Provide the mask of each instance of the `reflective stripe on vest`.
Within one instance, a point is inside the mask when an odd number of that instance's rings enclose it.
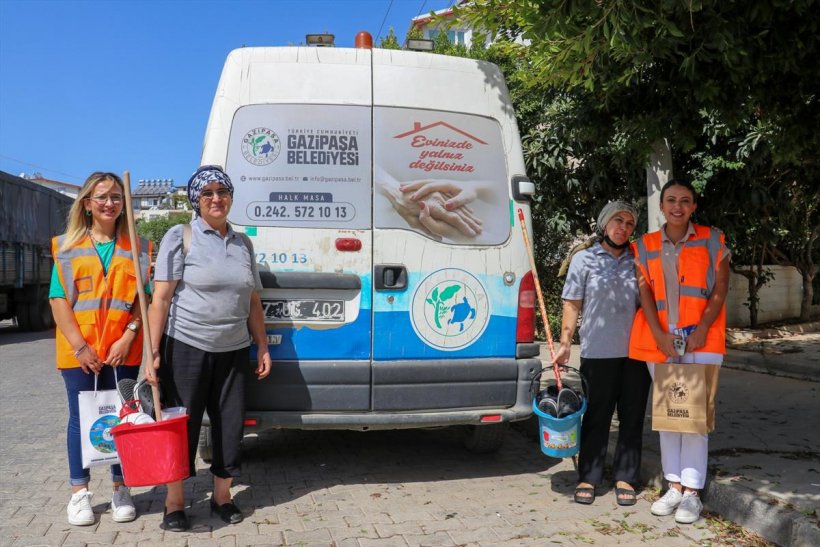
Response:
[[[688,326],[698,323],[716,286],[717,271],[722,247],[722,235],[719,230],[695,224],[695,236],[685,242],[677,259],[679,290],[677,326]],[[667,317],[669,304],[665,298],[666,285],[661,256],[663,242],[661,232],[652,232],[635,243],[636,261],[656,298],[655,303],[661,327],[666,331],[668,326]],[[635,317],[630,338],[629,356],[634,359],[655,362],[664,362],[667,358],[658,348],[643,310],[639,309]],[[704,346],[696,351],[710,353],[725,353],[725,307],[722,307],[717,317],[708,329]]]
[[[89,345],[95,349],[100,359],[105,360],[112,344],[121,338],[131,317],[132,308],[137,294],[136,277],[130,244],[127,238],[118,239],[113,250],[111,261],[106,271],[102,267],[99,254],[90,239],[86,237],[71,249],[61,252],[58,247],[64,243],[65,238],[61,236],[51,241],[59,277],[83,337]],[[74,354],[74,349],[59,329],[56,335],[56,359],[59,368],[70,368],[80,366]],[[144,281],[148,279],[150,265],[151,243],[141,239],[138,259],[139,273]],[[140,365],[142,358],[142,331],[139,331],[123,364],[130,365]]]
[[[54,261],[60,261],[63,277],[64,289],[68,300],[76,310],[83,310],[93,309],[85,305],[81,308],[76,308],[78,297],[75,284],[76,280],[74,274],[71,259],[86,256],[99,256],[96,249],[85,247],[76,247],[63,251],[59,251]],[[139,243],[140,250],[139,258],[140,268],[144,282],[148,279],[150,260],[148,252],[149,244],[147,240],[140,238]],[[112,260],[114,256],[132,261],[132,251],[115,247]],[[61,247],[65,239],[65,234],[57,237],[57,249]],[[123,309],[127,311],[128,307],[124,308],[118,303],[114,309]]]

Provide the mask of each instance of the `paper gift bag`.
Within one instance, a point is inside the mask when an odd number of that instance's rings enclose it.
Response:
[[[715,429],[715,401],[718,385],[720,365],[716,365],[655,363],[652,399],[652,430],[660,431],[707,434]]]
[[[112,428],[120,423],[119,414],[121,403],[116,390],[97,390],[97,378],[95,378],[95,391],[79,391],[79,406],[82,464],[84,468],[99,465],[112,465],[120,462],[111,432]]]

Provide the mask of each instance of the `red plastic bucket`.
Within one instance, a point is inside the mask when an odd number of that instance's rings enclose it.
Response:
[[[189,476],[187,425],[188,415],[153,423],[138,425],[122,423],[111,430],[120,460],[125,484],[130,487],[159,485],[184,479]]]

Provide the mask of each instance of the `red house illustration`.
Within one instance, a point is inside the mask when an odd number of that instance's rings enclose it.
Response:
[[[439,126],[445,127],[479,143],[486,145],[487,143],[471,134],[443,121],[438,121],[427,125],[422,126],[420,122],[414,122],[414,126],[413,129],[407,132],[394,136],[394,138],[399,139]]]

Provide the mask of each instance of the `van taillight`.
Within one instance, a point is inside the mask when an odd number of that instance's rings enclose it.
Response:
[[[518,310],[516,336],[516,343],[530,343],[534,341],[535,329],[535,310],[536,294],[532,271],[529,271],[523,276],[519,287],[518,302]]]
[[[361,250],[362,246],[361,240],[354,238],[337,238],[335,242],[336,249],[340,251],[348,251],[353,252]]]

